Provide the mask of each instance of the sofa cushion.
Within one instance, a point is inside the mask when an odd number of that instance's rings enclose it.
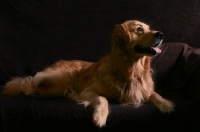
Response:
[[[159,111],[153,104],[149,103],[136,107],[133,105],[126,105],[126,106],[112,102],[109,103],[109,114],[106,126],[102,128],[95,127],[92,121],[92,115],[93,109],[91,106],[85,107],[72,100],[67,97],[63,97],[61,96],[57,97],[33,96],[21,96],[0,96],[0,129],[8,132],[15,131],[23,132],[24,131],[31,131],[29,132],[38,131],[59,131],[63,130],[68,131],[76,131],[80,130],[89,131],[116,131],[131,130],[129,129],[144,131],[151,129],[152,130],[162,131],[164,130],[177,129],[178,124],[177,120],[182,116],[179,109],[181,108],[185,108],[188,104],[188,102],[176,97],[176,100],[174,100],[178,108],[177,111],[171,114],[164,114]]]

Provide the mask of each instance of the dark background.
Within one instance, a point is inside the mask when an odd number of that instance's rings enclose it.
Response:
[[[199,47],[200,37],[200,19],[196,19],[200,17],[199,2],[198,0],[161,0],[154,0],[153,2],[149,0],[115,0],[117,1],[109,0],[105,1],[99,0],[92,1],[82,0],[13,0],[1,0],[0,3],[0,75],[1,73],[0,84],[4,84],[9,78],[9,76],[17,76],[34,75],[39,70],[61,59],[79,59],[89,61],[98,61],[103,56],[110,52],[110,40],[113,29],[115,25],[130,19],[136,19],[144,22],[150,25],[152,29],[161,30],[164,34],[164,42],[182,42],[187,43],[192,46]]]
[[[144,104],[138,108],[132,105],[125,106],[113,103],[109,103],[110,112],[106,128],[99,129],[92,124],[92,107],[85,108],[67,97],[51,97],[37,96],[29,97],[21,95],[17,96],[6,96],[0,95],[0,131],[8,132],[15,131],[24,132],[47,131],[73,131],[77,130],[92,131],[131,131],[163,131],[178,131],[182,130],[190,132],[200,131],[199,117],[200,105],[200,47],[200,0],[95,0],[0,0],[0,91],[5,83],[13,77],[20,76],[34,75],[38,71],[55,62],[62,59],[70,60],[75,59],[90,61],[97,61],[103,56],[110,52],[110,38],[115,25],[131,19],[137,19],[146,23],[153,29],[162,31],[164,35],[163,53],[153,57],[151,63],[156,90],[164,97],[171,100],[176,104],[175,112],[171,114],[163,114],[152,104]],[[187,43],[182,45],[178,42]]]

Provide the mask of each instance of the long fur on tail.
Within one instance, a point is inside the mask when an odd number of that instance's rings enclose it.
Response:
[[[3,94],[6,95],[16,95],[20,94],[31,95],[34,93],[33,89],[34,91],[33,84],[33,77],[29,76],[28,77],[22,78],[15,78],[7,83],[6,84],[4,87],[4,89]]]

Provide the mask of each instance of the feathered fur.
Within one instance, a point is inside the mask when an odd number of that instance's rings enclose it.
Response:
[[[21,93],[27,95],[41,94],[42,95],[67,95],[77,101],[82,102],[85,106],[90,105],[94,106],[93,121],[97,126],[101,127],[106,124],[106,120],[109,112],[108,109],[108,100],[118,100],[120,103],[131,104],[138,106],[143,102],[152,102],[163,112],[169,112],[173,111],[173,103],[163,98],[154,91],[154,84],[151,77],[150,68],[150,57],[149,53],[139,53],[134,49],[136,45],[138,45],[143,48],[150,47],[157,41],[155,37],[156,31],[150,30],[146,24],[135,20],[127,21],[122,24],[116,25],[111,39],[112,41],[112,46],[111,53],[101,59],[99,62],[95,63],[75,60],[71,61],[60,61],[37,73],[34,77],[16,78],[7,83],[5,86],[4,95],[16,95]]]

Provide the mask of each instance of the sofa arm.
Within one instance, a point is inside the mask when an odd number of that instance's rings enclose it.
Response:
[[[188,97],[188,95],[193,99],[194,99],[200,96],[200,48],[198,48],[192,47],[186,44],[180,43],[167,43],[162,45],[162,53],[157,55],[152,58],[151,62],[152,72],[156,90],[172,90],[172,89],[177,91],[182,92]]]
[[[183,70],[183,56],[191,49],[187,44],[179,43],[164,43],[161,48],[162,49],[162,53],[160,54],[155,55],[157,56],[152,57],[151,62],[152,74],[155,85],[156,90],[168,90],[172,88],[182,88],[184,84],[183,79],[184,81]]]
[[[200,100],[200,48],[194,48],[194,47],[186,53],[183,58],[183,75],[185,76],[185,80],[186,84],[185,85],[185,89],[189,91],[190,96],[192,100]]]

